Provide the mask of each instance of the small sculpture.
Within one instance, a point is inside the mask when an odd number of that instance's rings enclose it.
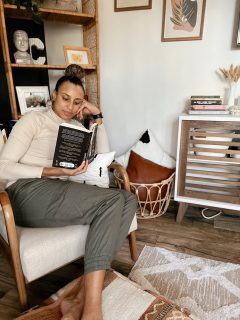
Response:
[[[29,48],[29,42],[27,33],[23,30],[16,30],[13,35],[13,41],[15,46],[18,51],[17,50],[14,54],[15,62],[18,64],[31,64],[32,62],[31,55],[27,52]]]
[[[44,45],[42,41],[38,38],[29,38],[29,42],[31,58],[33,63],[36,64],[44,64],[46,60],[46,57],[39,57],[35,60],[34,58],[33,60],[32,53],[32,46],[35,46],[37,49],[42,50],[44,49]]]
[[[15,62],[19,64],[44,64],[46,60],[46,57],[39,57],[36,59],[33,58],[32,53],[32,48],[34,45],[37,49],[42,50],[44,49],[44,45],[42,41],[38,38],[28,38],[28,34],[23,30],[16,30],[13,35],[13,40],[16,48],[19,50],[14,53]],[[30,53],[27,52],[30,47]]]

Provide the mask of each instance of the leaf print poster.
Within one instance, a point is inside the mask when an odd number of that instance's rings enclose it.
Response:
[[[163,9],[162,32],[162,41],[194,40],[198,40],[202,39],[203,26],[206,0],[163,0]]]

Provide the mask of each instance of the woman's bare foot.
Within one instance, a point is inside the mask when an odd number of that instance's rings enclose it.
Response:
[[[81,319],[82,320],[103,320],[102,314],[98,314],[92,313],[91,314],[83,315]],[[71,319],[63,319],[66,320],[73,320]]]
[[[82,314],[82,312],[84,304],[84,282],[82,281],[78,289],[78,292],[75,293],[75,295],[70,296],[66,298],[62,301],[60,306],[62,315],[63,315],[62,320],[79,320]]]
[[[64,316],[60,319],[63,320],[78,320],[81,318],[83,306],[83,301],[81,301],[76,298],[74,300],[66,301],[61,304],[61,310],[63,315]],[[66,312],[63,313],[63,312],[64,308]]]

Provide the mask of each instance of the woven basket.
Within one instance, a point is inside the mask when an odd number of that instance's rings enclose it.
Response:
[[[164,214],[168,208],[172,192],[175,173],[173,173],[169,178],[160,182],[150,184],[136,183],[130,182],[130,188],[133,193],[136,194],[138,201],[137,218],[142,219],[146,219],[155,218]],[[115,181],[119,188],[121,188],[123,184],[123,180],[118,175],[115,171],[114,173]],[[144,200],[139,195],[140,192],[145,194]]]

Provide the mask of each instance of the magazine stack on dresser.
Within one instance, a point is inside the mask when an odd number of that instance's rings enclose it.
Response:
[[[189,114],[200,115],[228,115],[229,113],[227,106],[223,104],[223,99],[219,96],[221,95],[192,95],[190,98],[190,104],[191,104],[188,111]]]

